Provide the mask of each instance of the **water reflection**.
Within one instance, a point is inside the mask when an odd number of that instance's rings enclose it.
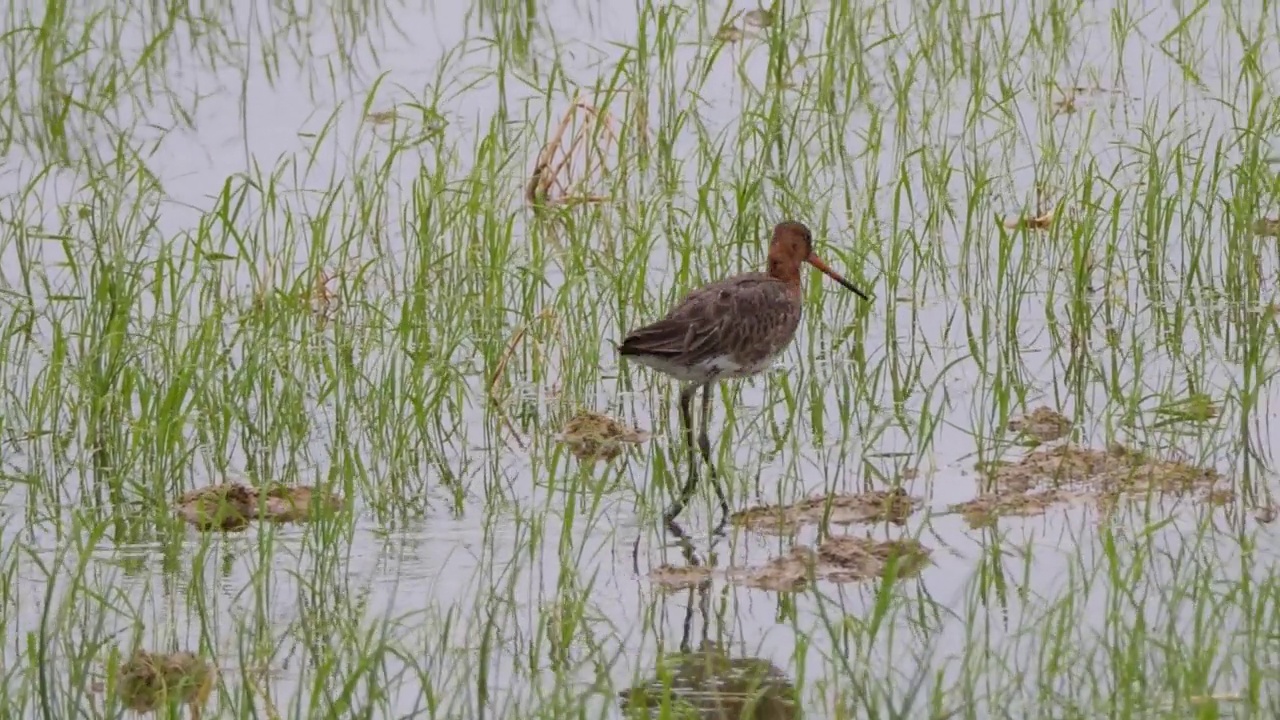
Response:
[[[762,657],[732,657],[729,645],[710,638],[710,599],[711,581],[709,577],[689,590],[679,651],[661,656],[652,676],[619,693],[619,705],[629,718],[654,717],[704,718],[711,720],[789,720],[800,716],[798,697],[794,684],[784,671]],[[685,534],[677,534],[683,556],[692,565],[700,565],[699,560]],[[692,648],[695,608],[700,617],[702,630],[696,649]]]

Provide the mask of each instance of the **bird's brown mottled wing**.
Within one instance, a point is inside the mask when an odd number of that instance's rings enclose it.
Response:
[[[630,332],[618,347],[622,355],[653,355],[688,365],[726,354],[751,362],[773,354],[790,340],[799,321],[800,305],[787,295],[785,284],[763,273],[749,273],[707,285],[692,291],[662,319]]]

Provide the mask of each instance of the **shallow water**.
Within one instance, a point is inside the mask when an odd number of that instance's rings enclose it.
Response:
[[[488,396],[494,360],[476,348],[533,320],[516,310],[448,345],[444,304],[410,318],[402,274],[423,256],[461,264],[477,237],[460,224],[415,237],[413,182],[424,172],[467,178],[493,122],[524,155],[505,159],[513,246],[535,256],[545,242],[519,204],[524,175],[568,96],[541,99],[553,57],[576,83],[608,78],[647,10],[538,4],[530,60],[497,82],[486,40],[500,31],[460,4],[397,7],[353,34],[342,14],[306,16],[269,75],[261,56],[263,29],[287,24],[275,8],[207,9],[241,43],[219,68],[185,50],[182,25],[158,83],[193,110],[186,128],[165,100],[123,102],[111,112],[165,192],[154,229],[129,238],[139,258],[209,219],[230,176],[282,174],[275,206],[253,193],[231,223],[269,249],[276,233],[294,239],[279,254],[214,264],[223,292],[249,294],[263,268],[283,279],[308,261],[307,232],[284,221],[329,216],[314,232],[371,269],[363,281],[369,307],[392,314],[386,327],[424,327],[458,373],[414,379],[408,335],[348,338],[364,384],[326,383],[302,355],[343,359],[324,343],[277,348],[279,367],[298,370],[296,397],[279,386],[252,386],[227,418],[182,426],[190,452],[138,471],[168,470],[178,488],[202,486],[230,473],[337,482],[353,500],[353,520],[215,536],[132,530],[93,500],[99,478],[68,399],[64,448],[43,436],[5,452],[2,544],[8,583],[3,655],[13,712],[38,717],[31,641],[40,638],[56,676],[104,662],[103,642],[203,649],[223,666],[219,716],[240,716],[267,702],[242,679],[269,665],[270,703],[292,718],[365,711],[374,716],[523,717],[622,716],[616,694],[652,673],[661,655],[681,644],[691,593],[664,593],[645,578],[650,567],[683,560],[654,520],[637,514],[681,457],[671,383],[637,367],[619,367],[606,341],[656,313],[689,284],[758,264],[764,240],[754,229],[730,227],[737,182],[771,149],[741,113],[769,70],[767,49],[751,38],[716,57],[698,94],[678,97],[705,125],[669,130],[678,184],[642,183],[626,203],[659,210],[582,221],[610,228],[617,243],[570,235],[603,271],[581,276],[570,261],[548,263],[536,305],[608,309],[583,336],[606,343],[595,377],[583,383],[572,341],[540,361],[518,360],[524,449],[499,430]],[[894,584],[830,585],[785,597],[715,581],[688,634],[774,664],[796,684],[806,717],[874,717],[907,698],[923,659],[925,693],[972,717],[1057,711],[1064,717],[1096,716],[1108,702],[1140,706],[1114,679],[1133,662],[1147,675],[1146,712],[1162,706],[1187,646],[1213,666],[1179,687],[1191,695],[1242,692],[1271,654],[1252,642],[1276,595],[1267,582],[1252,602],[1196,603],[1201,573],[1222,587],[1269,575],[1276,533],[1244,512],[1170,500],[1129,508],[1103,533],[1096,510],[1075,508],[974,531],[946,508],[977,493],[975,464],[1007,453],[1001,397],[1080,412],[1088,442],[1131,436],[1133,442],[1265,484],[1274,389],[1242,351],[1209,292],[1188,302],[1181,289],[1189,264],[1202,262],[1193,286],[1223,286],[1231,269],[1222,243],[1189,243],[1181,231],[1222,232],[1224,219],[1194,161],[1238,163],[1236,74],[1247,55],[1219,6],[1198,8],[1194,78],[1161,39],[1179,25],[1180,13],[1105,2],[1078,9],[1060,56],[1030,47],[1020,65],[983,73],[986,108],[970,119],[972,81],[913,66],[925,83],[900,104],[891,86],[911,46],[889,41],[856,58],[873,77],[866,110],[851,111],[837,163],[818,150],[829,138],[788,136],[789,158],[772,166],[752,212],[767,222],[807,209],[835,266],[857,269],[878,298],[865,316],[834,288],[807,289],[810,317],[788,358],[769,376],[725,387],[713,421],[736,508],[846,490],[919,469],[907,487],[927,502],[904,528],[866,528],[875,537],[917,536],[935,552],[922,576]],[[47,160],[19,139],[0,172],[8,239],[0,259],[13,313],[27,302],[56,316],[59,277],[78,288],[59,241],[14,238],[21,224],[57,233],[60,210],[88,198],[86,163],[36,179]],[[1079,305],[1061,268],[1073,245],[998,234],[988,217],[1017,214],[1037,181],[1036,161],[1048,143],[1100,185],[1083,234],[1110,242],[1116,256],[1107,296]],[[449,156],[431,142],[398,151],[376,188],[386,217],[363,221],[356,189],[392,154],[381,130],[365,120],[365,98],[379,82],[371,111],[444,88]],[[584,469],[547,438],[566,405],[607,410],[654,431],[654,439],[611,465]],[[3,413],[10,438],[45,431],[25,407],[48,377],[55,321],[36,314],[32,350],[11,354]],[[1226,401],[1220,417],[1188,434],[1124,417],[1144,399],[1189,386]],[[1019,42],[1053,28],[1032,6],[972,2],[962,37],[976,42],[996,29]],[[605,275],[611,252],[624,253],[634,223],[659,236],[642,296],[620,297]],[[722,7],[707,5],[680,30],[666,70],[684,78],[702,71]],[[1153,236],[1138,187],[1151,168],[1188,175],[1161,190],[1187,223]],[[1069,313],[1085,311],[1095,333],[1113,329],[1124,348],[1077,353],[1097,364],[1081,381],[1072,376]],[[738,532],[716,545],[720,565],[757,564],[787,550],[791,540]],[[1089,97],[1069,123],[1045,121],[1046,80],[1126,88]],[[265,343],[222,317],[227,367],[209,368],[214,385],[253,363]],[[871,38],[886,37],[887,25],[920,35],[943,21],[902,4],[866,15]],[[138,312],[178,314],[187,341],[210,305],[200,293],[174,293],[173,305],[146,297]],[[426,423],[409,396],[425,387],[449,387],[451,400],[428,411],[439,432],[375,426]],[[693,268],[670,228],[684,222],[705,233],[713,258]],[[922,154],[952,152],[945,199],[923,180]],[[52,285],[25,288],[19,243],[41,256]],[[103,713],[63,679],[49,692],[54,706]],[[787,198],[788,180],[803,172],[825,195],[809,207]],[[208,431],[217,424],[297,427],[293,438]],[[823,8],[800,8],[812,53],[828,30]],[[685,517],[704,550],[712,505],[702,496]],[[141,20],[122,23],[120,46],[139,51],[151,32]],[[698,134],[735,151],[709,184],[708,151]],[[79,129],[87,147],[108,156],[113,134],[101,125]],[[973,217],[964,214],[981,174],[999,187]],[[1172,305],[1198,318],[1172,337],[1161,309]],[[1267,303],[1275,252],[1259,252],[1261,303]],[[1257,47],[1259,67],[1280,63],[1280,48],[1269,39]],[[1126,16],[1137,29],[1120,48],[1108,24]],[[34,106],[40,83],[20,74],[21,106]],[[1150,645],[1124,646],[1135,617],[1148,629]],[[882,124],[876,154],[860,154],[871,119]],[[886,254],[892,234],[912,236],[911,256]],[[84,563],[75,592],[55,580]],[[937,67],[966,64],[940,43]],[[395,396],[392,416],[360,410]],[[64,620],[48,631],[44,597]],[[522,307],[512,279],[500,300]],[[674,110],[658,97],[652,126]],[[228,233],[223,246],[200,251],[237,254]],[[330,69],[345,52],[356,71]],[[1142,271],[1157,255],[1164,272]]]

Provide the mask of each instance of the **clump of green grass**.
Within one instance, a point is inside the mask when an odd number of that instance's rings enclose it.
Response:
[[[1258,229],[1280,204],[1267,142],[1279,124],[1266,69],[1277,61],[1276,18],[1240,3],[1161,14],[1061,2],[1025,7],[993,2],[657,4],[608,9],[487,0],[461,12],[339,3],[326,11],[17,4],[4,10],[0,88],[0,367],[7,391],[0,405],[0,714],[49,717],[120,713],[120,695],[94,691],[121,647],[192,651],[221,669],[207,711],[220,716],[669,717],[714,705],[752,708],[755,687],[730,699],[673,679],[700,657],[699,671],[756,668],[806,715],[841,717],[1268,715],[1278,703],[1267,682],[1277,590],[1269,567],[1276,304],[1274,239]],[[808,282],[802,331],[778,372],[721,387],[714,448],[735,508],[900,490],[924,502],[902,525],[855,521],[703,541],[713,502],[692,504],[690,538],[675,553],[656,518],[685,469],[670,383],[618,362],[612,341],[699,283],[762,265],[767,227],[790,217],[816,228],[821,252],[878,299],[867,306]],[[1112,444],[1220,474],[1233,491],[1214,500],[1152,489],[1095,504],[969,526],[945,509],[979,497],[978,472],[1027,453],[1010,420],[1039,405],[1056,409],[1087,458]],[[307,487],[347,499],[351,511],[226,535],[190,529],[173,512],[178,497],[237,478],[258,487]],[[766,592],[716,579],[824,543],[930,546],[933,566],[836,583],[805,577],[805,592]],[[581,411],[606,414],[653,436],[603,464],[578,458],[554,436]],[[650,584],[648,569],[699,562],[709,568],[683,597]]]

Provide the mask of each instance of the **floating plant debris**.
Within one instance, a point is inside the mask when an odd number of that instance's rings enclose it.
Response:
[[[1037,448],[1018,460],[985,464],[979,469],[994,485],[993,491],[966,502],[952,505],[950,509],[963,513],[972,526],[990,525],[999,516],[1038,516],[1054,505],[1092,500],[1110,506],[1123,494],[1153,493],[1179,495],[1194,494],[1201,500],[1213,504],[1222,504],[1234,500],[1234,492],[1222,483],[1223,477],[1214,469],[1198,467],[1182,461],[1156,458],[1114,442],[1103,451],[1065,442],[1060,445]]]
[[[392,110],[372,111],[366,114],[365,119],[368,122],[375,125],[383,125],[392,123],[397,118],[397,113],[393,108]]]
[[[252,488],[238,483],[224,483],[188,491],[178,499],[178,514],[201,530],[239,531],[247,528],[252,517],[256,515],[257,493]]]
[[[1089,498],[1087,493],[1053,489],[1028,492],[1008,491],[984,494],[965,502],[952,505],[949,509],[961,513],[971,527],[993,526],[998,518],[1004,516],[1017,516],[1026,517],[1043,515],[1049,507],[1060,504],[1065,504]]]
[[[238,483],[222,483],[185,492],[178,500],[177,512],[183,519],[202,530],[236,531],[245,529],[251,521],[298,522],[311,518],[315,509],[335,511],[342,507],[342,499],[338,496],[319,492],[308,486],[271,485],[262,490]]]
[[[1095,98],[1102,95],[1121,96],[1126,93],[1097,86],[1068,85],[1057,89],[1062,94],[1059,98],[1051,101],[1055,116],[1062,114],[1072,114],[1077,112],[1079,104],[1083,101],[1087,103],[1089,98]]]
[[[1009,420],[1008,426],[1009,430],[1019,433],[1040,443],[1053,441],[1062,438],[1070,432],[1072,425],[1071,421],[1060,413],[1046,406],[1039,406],[1027,415]]]
[[[728,573],[729,579],[745,586],[769,591],[782,592],[803,590],[808,584],[810,570],[814,564],[813,552],[811,548],[799,545],[792,548],[789,554],[773,558],[762,565],[755,566],[731,568]]]
[[[576,95],[536,158],[533,170],[525,185],[524,196],[529,205],[572,205],[608,202],[611,198],[593,190],[607,180],[617,161],[616,147],[619,137],[613,118],[607,109],[595,106]],[[648,142],[643,112],[636,112],[632,120],[642,142]]]
[[[719,29],[715,35],[715,39],[722,42],[733,43],[741,41],[744,36],[744,32],[740,29],[731,25],[725,25]]]
[[[272,485],[265,490],[265,500],[263,512],[259,519],[280,522],[300,522],[311,518],[318,504],[322,511],[337,512],[342,507],[342,500],[338,496],[316,491],[313,487],[299,486]]]
[[[825,520],[834,524],[874,523],[885,522],[902,525],[911,514],[922,505],[922,498],[909,495],[901,487],[890,490],[811,497],[791,505],[756,506],[736,513],[730,518],[734,524],[759,532],[790,533],[804,523],[819,524]]]
[[[665,564],[650,571],[649,578],[654,584],[668,590],[681,590],[699,587],[707,583],[713,577],[713,568],[703,565],[691,565],[677,566]]]
[[[932,551],[914,539],[878,541],[862,537],[845,536],[828,539],[814,549],[801,545],[794,546],[789,554],[773,558],[761,566],[729,569],[729,579],[750,587],[774,591],[794,591],[804,589],[811,578],[839,583],[858,582],[884,576],[891,566],[896,566],[896,577],[906,577],[919,573],[928,563]]]
[[[117,691],[124,705],[135,712],[143,713],[152,712],[168,704],[185,704],[190,708],[192,717],[197,720],[214,684],[216,669],[199,656],[189,652],[155,653],[138,650],[119,669]]]
[[[611,460],[620,455],[625,445],[642,443],[649,439],[649,433],[628,426],[615,419],[597,413],[585,412],[574,416],[555,439],[567,445],[574,456],[581,460],[591,461],[600,460]]]
[[[998,489],[1020,491],[1036,488],[1074,486],[1078,489],[1102,492],[1135,492],[1156,491],[1177,493],[1210,488],[1222,479],[1213,468],[1202,468],[1179,461],[1157,459],[1138,451],[1131,450],[1118,443],[1112,443],[1105,451],[1068,444],[1038,448],[1017,461],[997,463],[985,468],[984,472]]]
[[[1006,218],[1003,222],[1004,228],[1012,230],[1021,229],[1021,228],[1042,230],[1051,227],[1054,219],[1054,214],[1053,209],[1038,215],[1023,215]]]
[[[818,546],[819,568],[825,567],[825,578],[839,582],[855,582],[883,576],[896,564],[896,575],[901,578],[917,574],[927,565],[931,551],[916,540],[911,538],[883,541],[876,541],[863,537],[846,536],[829,539]]]

